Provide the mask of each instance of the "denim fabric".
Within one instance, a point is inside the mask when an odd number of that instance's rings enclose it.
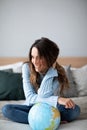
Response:
[[[28,124],[28,116],[29,110],[30,110],[32,106],[21,105],[17,105],[7,104],[9,105],[5,105],[2,109],[2,113],[3,111],[4,116],[13,121],[21,123]],[[62,105],[57,104],[57,107],[60,112],[61,117],[61,121],[68,121],[69,122],[74,120],[78,117],[80,113],[80,109],[79,106],[76,105],[74,109],[67,109]]]
[[[77,105],[75,105],[75,108],[65,108],[65,106],[63,105],[57,104],[57,107],[60,112],[61,117],[61,121],[68,121],[69,122],[74,120],[77,119],[80,114],[80,107]]]
[[[16,122],[27,124],[28,124],[28,114],[31,107],[31,106],[22,105],[9,104],[5,105],[2,109],[2,112],[4,116],[13,121]]]

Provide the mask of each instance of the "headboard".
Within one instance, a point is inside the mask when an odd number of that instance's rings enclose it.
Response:
[[[76,67],[80,67],[87,64],[87,57],[59,57],[58,60],[59,64],[64,65],[70,65],[71,63],[71,66]],[[28,60],[28,58],[24,57],[0,57],[0,66],[4,65],[11,64],[22,61],[24,62]]]

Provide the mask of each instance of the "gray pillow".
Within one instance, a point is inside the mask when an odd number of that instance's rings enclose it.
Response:
[[[76,88],[77,85],[75,81],[74,80],[71,69],[70,70],[71,66],[71,65],[67,66],[66,65],[65,69],[67,77],[69,81],[69,87],[66,91],[65,89],[63,93],[64,95],[64,97],[77,97],[78,95],[77,86]]]
[[[73,77],[74,77],[74,79],[77,84],[78,97],[79,96],[87,96],[87,65],[85,65],[79,68],[71,68]]]
[[[69,88],[68,89],[64,89],[63,91],[63,95],[59,93],[60,89],[60,87],[56,89],[56,92],[55,90],[54,95],[56,95],[69,98],[70,97],[77,97],[78,95],[77,86],[76,88],[77,85],[75,81],[74,80],[71,69],[70,70],[71,66],[71,65],[67,66],[64,66],[65,71],[68,79],[69,81]]]

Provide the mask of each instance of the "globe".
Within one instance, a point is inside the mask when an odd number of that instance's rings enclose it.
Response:
[[[33,130],[55,130],[59,127],[60,121],[60,113],[57,108],[54,107],[45,103],[38,103],[34,105],[33,105],[29,112],[28,116],[28,120],[29,124],[32,129]]]

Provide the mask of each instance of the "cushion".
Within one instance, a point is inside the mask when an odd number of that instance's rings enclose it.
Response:
[[[74,79],[77,85],[78,95],[79,96],[86,96],[87,94],[87,65],[84,66],[79,68],[71,68]]]
[[[23,90],[22,77],[21,73],[12,73],[10,72],[0,71],[0,100],[16,100],[25,99]]]
[[[75,81],[74,80],[71,69],[70,70],[71,66],[71,65],[67,66],[64,67],[66,72],[67,77],[69,81],[69,88],[64,90],[63,93],[64,97],[77,97],[78,96],[77,85]]]
[[[77,98],[77,97],[72,98],[73,101],[78,105],[79,105],[80,109],[81,109],[81,113],[80,114],[79,119],[87,119],[87,96],[81,96]]]
[[[9,72],[13,72],[13,69],[5,69],[1,71]]]
[[[17,63],[6,65],[0,66],[0,70],[12,69],[13,71],[13,72],[17,73],[21,73],[22,71],[22,66],[23,62],[17,62]]]
[[[76,88],[77,85],[74,80],[71,69],[70,70],[71,66],[71,65],[67,66],[63,66],[65,70],[67,77],[69,81],[69,88],[68,89],[64,89],[63,91],[63,95],[60,95],[59,90],[61,88],[56,89],[54,93],[54,95],[57,95],[69,98],[70,97],[77,97],[78,95],[77,86]]]

